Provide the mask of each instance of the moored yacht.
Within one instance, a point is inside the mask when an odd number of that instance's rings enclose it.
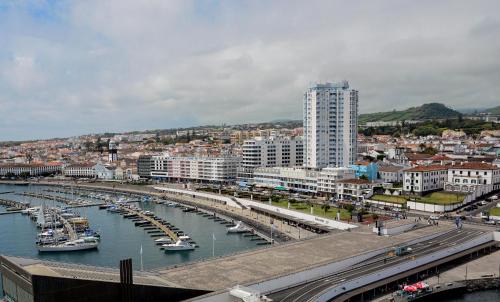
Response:
[[[172,244],[165,244],[161,246],[166,250],[164,251],[175,251],[190,250],[194,250],[196,246],[188,241],[191,238],[188,236],[179,236],[177,242],[176,242]]]
[[[170,243],[172,242],[171,238],[167,237],[162,237],[157,239],[156,238],[155,243],[159,244],[163,244]]]
[[[242,233],[247,232],[250,230],[240,221],[238,221],[236,225],[232,227],[229,227],[227,230],[228,233]]]
[[[61,244],[39,244],[38,247],[39,252],[55,252],[76,251],[87,250],[91,249],[95,249],[99,246],[99,241],[94,239],[87,238],[83,239],[78,239],[70,241],[65,242]]]

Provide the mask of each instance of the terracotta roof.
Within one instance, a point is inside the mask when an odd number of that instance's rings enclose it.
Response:
[[[437,154],[431,157],[432,160],[449,160],[452,159],[447,156],[442,154]]]
[[[417,153],[405,153],[405,155],[408,159],[413,161],[414,160],[424,160],[429,159],[433,156],[429,154]]]
[[[353,164],[357,165],[361,165],[366,166],[370,165],[371,162],[367,161],[358,161]]]
[[[404,170],[406,172],[421,172],[434,171],[443,170],[447,170],[449,166],[437,165],[430,165],[428,166],[423,165],[419,166]]]
[[[500,169],[500,168],[494,165],[486,163],[470,162],[464,162],[450,166],[450,168],[461,169],[465,169],[484,170],[495,170]]]
[[[339,180],[338,183],[342,183],[355,184],[367,184],[372,183],[368,180],[364,179],[345,179],[343,180]]]
[[[380,172],[396,172],[400,171],[404,169],[404,167],[394,166],[380,166],[379,169]]]
[[[67,168],[86,168],[95,166],[95,164],[94,163],[90,163],[86,162],[88,163],[78,163],[72,164],[66,167]]]

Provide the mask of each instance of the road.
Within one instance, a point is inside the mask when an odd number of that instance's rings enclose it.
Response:
[[[315,297],[321,293],[346,281],[402,263],[413,257],[417,258],[434,252],[469,240],[486,232],[482,230],[468,229],[454,230],[446,234],[437,237],[414,245],[409,245],[412,249],[412,253],[405,256],[388,256],[385,254],[377,256],[356,265],[338,273],[327,276],[318,280],[301,285],[268,295],[266,295],[274,301],[294,302],[303,301],[315,301]]]

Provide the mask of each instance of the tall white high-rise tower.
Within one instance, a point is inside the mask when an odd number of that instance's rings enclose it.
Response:
[[[304,108],[303,115],[304,137],[304,166],[312,168],[322,168],[327,166],[336,167],[345,167],[353,164],[356,159],[357,149],[358,99],[358,90],[349,89],[349,83],[346,81],[338,83],[329,83],[321,84],[317,83],[309,87],[304,95]]]

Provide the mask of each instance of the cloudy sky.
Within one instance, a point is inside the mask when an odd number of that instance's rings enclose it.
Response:
[[[209,124],[252,122],[302,117],[302,92],[311,82],[349,80],[352,87],[359,90],[361,113],[404,108],[430,101],[439,101],[457,108],[484,107],[500,105],[500,1],[265,1],[112,0],[52,1],[0,0],[0,140],[58,137],[100,132],[152,129]]]

